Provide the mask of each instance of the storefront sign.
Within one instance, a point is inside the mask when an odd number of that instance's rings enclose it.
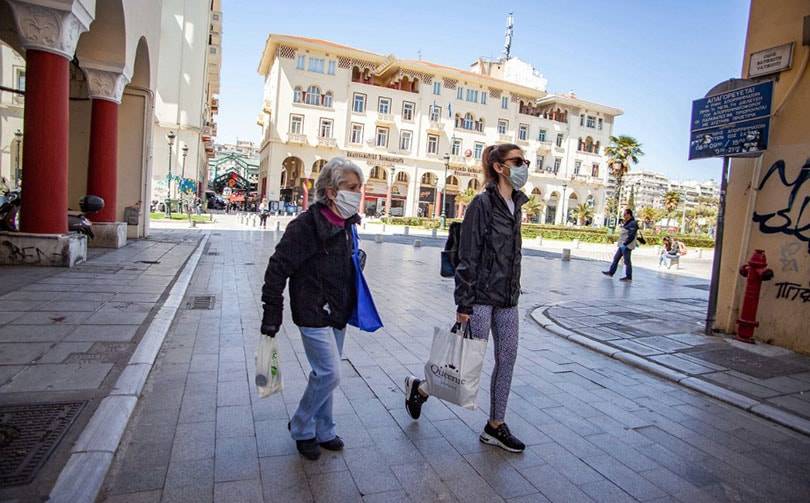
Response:
[[[419,202],[429,203],[433,203],[435,199],[435,189],[426,187],[420,187]]]
[[[384,182],[369,180],[366,184],[365,190],[366,194],[387,194],[387,184]]]
[[[772,80],[693,101],[690,129],[690,138],[689,159],[729,156],[741,156],[755,154],[767,149],[773,87]]]
[[[481,167],[478,165],[465,166],[467,165],[451,169],[452,174],[456,176],[477,176],[481,174]]]
[[[388,156],[379,154],[351,151],[346,151],[346,157],[351,158],[362,159],[368,162],[370,164],[383,165],[404,164],[404,159],[400,157]]]
[[[780,72],[789,69],[792,63],[793,42],[783,45],[756,52],[750,55],[749,66],[749,78],[752,78]]]

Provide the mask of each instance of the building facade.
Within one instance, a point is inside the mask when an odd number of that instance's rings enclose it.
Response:
[[[218,94],[220,89],[222,20],[220,0],[207,1],[193,0],[165,0],[163,4],[161,40],[155,111],[157,122],[154,132],[154,164],[151,195],[153,201],[162,201],[169,197],[177,199],[182,188],[198,194],[208,186],[208,162],[214,155],[214,142],[217,132],[215,118],[219,107]]]
[[[672,180],[660,173],[652,171],[642,170],[640,171],[631,171],[625,174],[623,182],[623,191],[622,204],[626,204],[632,189],[632,192],[636,208],[649,207],[660,209],[664,207],[664,195],[668,192],[675,192],[679,194],[687,209],[693,209],[701,205],[715,205],[719,196],[719,186],[714,180],[696,181],[692,180],[682,181]]]
[[[0,89],[0,122],[0,180],[4,180],[7,188],[17,188],[21,179],[22,163],[22,138],[24,102],[25,81],[25,59],[8,45],[0,40]],[[6,89],[18,90],[23,93],[17,93]]]
[[[310,199],[310,191],[321,166],[331,157],[344,156],[359,164],[367,177],[363,202],[366,214],[385,214],[388,207],[391,215],[437,217],[444,211],[448,217],[459,216],[461,209],[455,199],[461,191],[482,189],[480,159],[485,146],[497,143],[516,143],[532,163],[529,182],[524,190],[541,198],[546,203],[538,221],[561,224],[578,204],[591,204],[599,224],[603,213],[607,167],[603,151],[620,110],[578,99],[574,94],[554,95],[545,92],[545,80],[529,65],[516,58],[492,61],[477,60],[468,71],[422,61],[402,60],[320,40],[293,36],[269,35],[258,71],[264,78],[264,103],[257,121],[262,128],[260,190],[270,201],[292,202],[305,207]]]
[[[736,332],[747,279],[740,275],[739,268],[750,259],[755,250],[763,250],[775,277],[762,284],[757,315],[759,326],[754,333],[756,339],[810,354],[810,216],[810,77],[807,63],[810,58],[807,27],[810,5],[806,0],[786,0],[776,3],[763,0],[751,0],[741,77],[748,78],[751,54],[792,43],[792,65],[779,72],[757,78],[774,80],[768,151],[756,159],[732,159],[727,193],[726,216],[720,275],[718,306],[715,327],[730,333]]]

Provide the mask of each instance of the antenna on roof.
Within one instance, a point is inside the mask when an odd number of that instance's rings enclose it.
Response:
[[[417,52],[418,56],[418,60],[422,61],[422,53],[420,48]]]
[[[510,12],[507,17],[507,25],[505,37],[504,48],[504,59],[509,60],[511,56],[511,49],[513,33],[513,14],[514,13]]]

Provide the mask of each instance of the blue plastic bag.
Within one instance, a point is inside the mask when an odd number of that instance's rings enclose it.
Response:
[[[352,260],[355,271],[355,280],[357,296],[357,301],[348,323],[366,332],[373,332],[382,327],[384,327],[373,300],[371,292],[364,278],[360,258],[359,240],[357,234],[356,228],[353,224],[351,227],[352,245],[353,245]]]

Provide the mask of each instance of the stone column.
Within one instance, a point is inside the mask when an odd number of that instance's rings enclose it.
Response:
[[[88,162],[87,193],[104,198],[105,205],[103,210],[89,217],[95,222],[116,222],[117,200],[117,170],[118,110],[124,89],[129,80],[121,71],[113,71],[82,63],[82,67],[87,78],[89,96],[92,100],[91,126]]]
[[[69,63],[74,56],[80,33],[88,29],[93,19],[80,3],[74,2],[61,8],[34,5],[17,0],[10,0],[9,4],[13,13],[20,41],[26,52],[26,103],[24,116],[23,172],[25,177],[21,213],[22,232],[41,234],[63,234],[67,232],[68,191],[68,135]]]

